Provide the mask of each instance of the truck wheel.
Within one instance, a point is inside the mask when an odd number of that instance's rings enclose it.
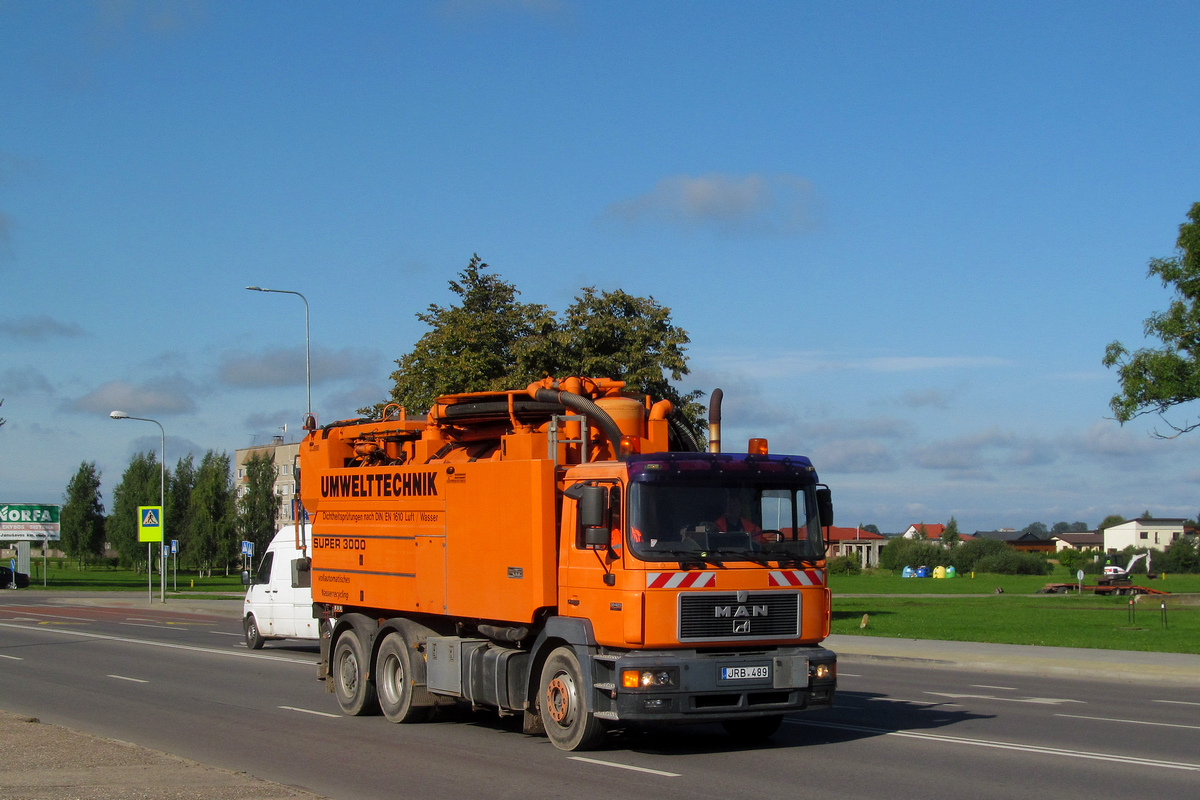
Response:
[[[348,631],[338,638],[333,652],[332,665],[332,677],[334,681],[334,690],[340,707],[345,714],[353,716],[366,715],[374,712],[378,706],[375,688],[367,678],[367,668],[368,660],[364,657],[362,644],[354,631]]]
[[[595,718],[588,701],[589,687],[584,685],[580,663],[571,647],[558,647],[548,658],[541,673],[539,697],[540,713],[548,737],[558,749],[569,751],[594,749],[602,740],[604,735],[602,723]]]
[[[404,637],[400,633],[392,632],[384,640],[377,654],[375,671],[376,685],[380,707],[389,721],[396,723],[426,722],[431,715],[432,707],[414,704],[414,672],[412,666],[412,653]]]
[[[252,613],[244,619],[244,632],[246,644],[249,649],[258,650],[263,647],[265,640],[261,634],[257,625],[257,622]]]
[[[754,743],[764,741],[773,735],[779,728],[783,720],[783,714],[770,716],[724,721],[722,724],[728,734],[740,742],[747,743]]]

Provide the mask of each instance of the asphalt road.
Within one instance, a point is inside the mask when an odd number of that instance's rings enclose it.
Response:
[[[615,735],[604,751],[574,754],[557,751],[545,739],[521,735],[518,723],[487,713],[460,712],[450,720],[415,726],[392,725],[381,717],[345,718],[315,676],[316,650],[312,646],[270,642],[263,651],[248,651],[241,642],[236,605],[199,614],[182,606],[131,602],[124,608],[102,607],[31,592],[0,596],[0,708],[342,800],[407,797],[460,800],[464,796],[556,798],[605,793],[631,798],[760,797],[916,798],[1111,797],[1133,790],[1160,800],[1195,797],[1200,780],[1200,685],[1179,687],[953,669],[929,669],[881,660],[842,660],[836,708],[790,717],[768,746],[742,746],[716,726],[666,728]]]

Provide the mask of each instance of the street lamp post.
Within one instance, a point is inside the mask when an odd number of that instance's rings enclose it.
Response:
[[[309,305],[305,296],[299,292],[288,290],[280,290],[265,288],[257,286],[247,286],[246,289],[256,291],[270,293],[282,293],[295,295],[301,298],[305,306],[306,372],[306,395],[307,407],[304,422],[304,428],[309,430],[312,423],[311,388],[311,369],[309,323]]]
[[[161,529],[164,533],[163,542],[165,540],[165,429],[157,420],[146,418],[133,417],[122,411],[115,410],[110,413],[111,419],[129,419],[152,422],[160,427],[161,439],[160,494],[160,506],[161,512],[160,523]],[[152,543],[148,542],[148,581],[149,601],[152,602],[152,568],[153,560],[151,554],[151,547]],[[161,579],[161,601],[165,603],[165,570],[160,570]]]

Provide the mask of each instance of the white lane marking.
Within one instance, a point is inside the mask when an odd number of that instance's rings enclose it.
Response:
[[[845,724],[785,719],[788,724],[877,734],[952,744],[1007,750],[1089,760],[1094,760],[1160,768],[1200,772],[1200,764],[1149,759],[1118,755],[1023,744],[905,731],[898,731]]]
[[[969,688],[977,688],[998,690],[1011,691],[1017,691],[1017,689],[1013,687],[997,686],[989,685],[985,685],[971,684]]]
[[[125,681],[143,684],[149,683],[148,680],[139,679],[130,677],[112,674],[107,675],[107,677]]]
[[[1173,704],[1193,706],[1200,706],[1200,702],[1181,701],[1171,700],[1152,700],[1152,702],[1166,704]]]
[[[909,699],[886,697],[871,697],[866,700],[873,702],[881,702],[904,703],[919,706],[928,706],[943,705],[943,704],[930,701],[908,700]]]
[[[85,622],[95,622],[96,620],[88,618],[79,618],[60,615],[40,614],[36,612],[25,611],[30,617],[39,618],[46,618],[52,620],[69,620]]]
[[[242,634],[226,632],[224,631],[208,631],[207,633],[215,635],[220,635],[231,636],[235,637],[242,638]]]
[[[1200,730],[1200,725],[1192,725],[1169,723],[1156,722],[1122,718],[1110,718],[1064,714],[1060,714],[1053,715],[1057,717],[1095,721],[1100,721],[1140,725],[1162,727],[1196,730]]]
[[[331,718],[341,718],[341,716],[337,714],[333,714],[307,709],[297,707],[285,706],[279,706],[278,708],[285,710]]]
[[[1066,703],[1077,703],[1084,704],[1084,701],[1070,699],[1033,697],[1027,698],[1003,697],[984,695],[957,693],[931,692],[927,691],[926,694],[957,699],[973,699],[1046,705],[1058,705]]]
[[[858,674],[851,673],[839,672],[837,677],[862,677],[862,675]]]
[[[151,624],[127,622],[122,622],[121,625],[139,627],[153,628],[169,630],[176,630],[178,629],[171,626]]]
[[[0,623],[0,628],[10,628],[32,632],[39,632],[75,636],[174,649],[237,657],[278,661],[310,667],[318,661],[275,656],[242,650],[233,652],[209,647],[187,645],[176,643],[152,641],[58,628],[52,629]]]
[[[676,773],[636,766],[578,756],[569,756],[568,759],[598,765],[651,774],[666,777],[681,777],[681,773]]]
[[[12,660],[18,660],[16,661],[25,660],[21,657],[18,657],[4,654],[0,654],[0,658]]]

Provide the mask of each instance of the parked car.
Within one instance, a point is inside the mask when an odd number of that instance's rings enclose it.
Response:
[[[12,589],[28,587],[30,583],[29,574],[18,572],[8,567],[0,566],[0,588]]]

